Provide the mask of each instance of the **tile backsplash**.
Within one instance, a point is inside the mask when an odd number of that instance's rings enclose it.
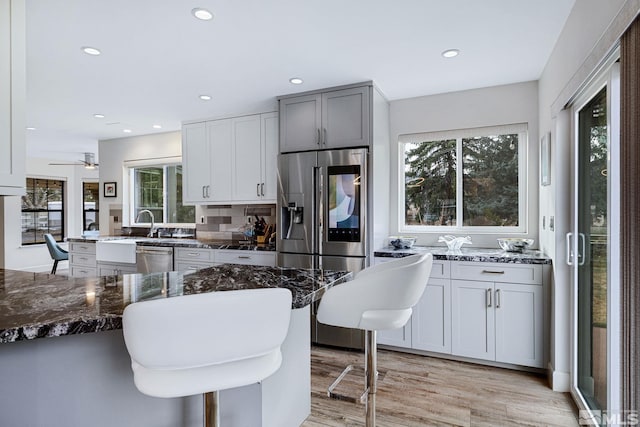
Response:
[[[196,234],[198,239],[235,240],[244,240],[244,232],[250,228],[255,221],[255,216],[262,218],[269,224],[275,224],[276,218],[276,204],[266,204],[264,205],[229,205],[207,206],[196,206]],[[251,224],[247,224],[247,217],[251,217]]]

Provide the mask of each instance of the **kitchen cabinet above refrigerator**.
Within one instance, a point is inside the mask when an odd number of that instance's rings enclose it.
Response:
[[[184,124],[182,130],[183,186],[185,204],[248,203],[275,203],[276,195],[276,170],[278,135],[278,113],[272,112],[203,122]]]
[[[349,85],[336,90],[282,96],[278,98],[280,107],[280,153],[290,152],[368,146],[370,142],[370,114],[371,92],[373,88],[371,84]]]

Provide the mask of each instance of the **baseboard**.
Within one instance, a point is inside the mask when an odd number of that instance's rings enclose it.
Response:
[[[558,392],[570,392],[570,374],[567,372],[555,371],[550,362],[548,365],[548,377],[550,384],[551,390]]]

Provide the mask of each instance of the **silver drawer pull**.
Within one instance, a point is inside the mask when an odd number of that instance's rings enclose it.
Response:
[[[482,273],[491,274],[505,274],[505,271],[501,271],[487,270],[482,270]]]
[[[491,290],[490,288],[486,290],[486,301],[487,307],[491,307],[492,305],[492,288]]]
[[[249,256],[238,256],[239,259],[251,259],[251,257]]]
[[[200,253],[195,253],[191,252],[187,254],[188,256],[199,257],[200,255]]]
[[[496,308],[500,308],[500,289],[497,289],[495,292],[496,304]]]

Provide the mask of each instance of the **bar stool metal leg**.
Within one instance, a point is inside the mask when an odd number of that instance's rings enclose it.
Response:
[[[366,411],[366,427],[375,427],[376,423],[375,416],[375,397],[377,389],[377,353],[376,332],[375,330],[371,331],[366,331],[365,340],[366,364],[365,369],[367,394]]]
[[[220,427],[219,400],[219,395],[217,391],[209,392],[204,394],[204,422],[205,427]]]

